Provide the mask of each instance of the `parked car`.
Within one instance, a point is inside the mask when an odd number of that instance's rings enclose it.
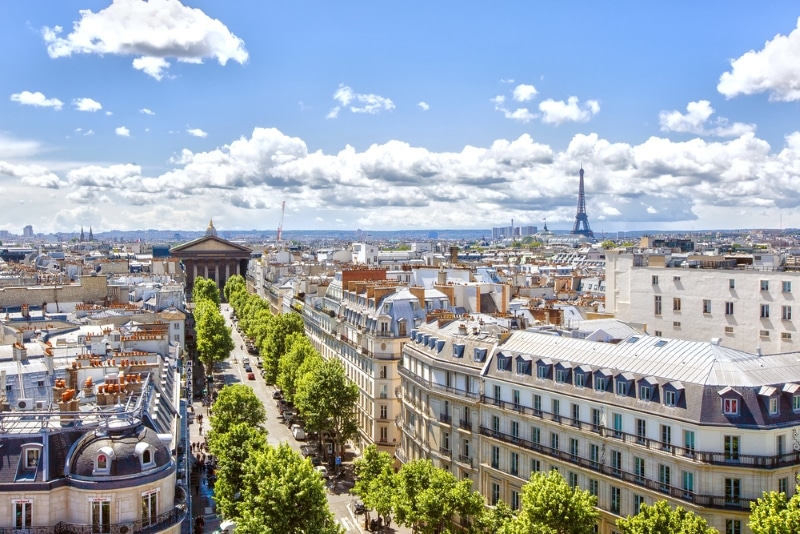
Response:
[[[261,360],[262,359],[257,359],[256,362],[256,367],[260,369],[263,368],[263,364]]]
[[[362,501],[358,500],[356,500],[353,504],[353,512],[357,515],[364,514],[367,510],[365,505]]]
[[[298,424],[292,424],[291,429],[293,435],[296,440],[301,441],[305,440],[305,432],[303,428]]]
[[[255,380],[255,374],[253,372],[249,372],[247,375],[247,378],[250,380]]]
[[[274,391],[272,395],[272,398],[278,400],[282,399],[283,397],[282,391],[279,389],[278,389]]]
[[[321,465],[315,467],[315,470],[320,473],[323,478],[326,478],[328,475],[328,471],[326,467]]]
[[[252,373],[252,367],[248,365],[245,365],[244,370],[244,371],[248,373]]]
[[[249,358],[245,357],[241,359],[242,363],[242,364],[246,366],[249,365]]]

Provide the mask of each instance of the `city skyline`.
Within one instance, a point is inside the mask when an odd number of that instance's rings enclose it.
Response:
[[[283,200],[287,201],[283,230],[394,230],[435,228],[472,229],[517,224],[569,230],[575,220],[580,166],[585,170],[586,212],[594,234],[650,228],[664,230],[797,227],[800,132],[796,129],[800,96],[800,11],[790,1],[761,5],[745,2],[633,6],[580,2],[564,6],[511,5],[508,10],[473,2],[454,4],[406,3],[401,11],[369,3],[312,6],[224,3],[168,0],[84,1],[80,5],[15,3],[5,7],[1,39],[9,53],[0,93],[0,190],[4,200],[0,229],[17,234],[30,223],[38,234],[92,227],[95,232],[149,228],[203,229],[210,218],[229,231],[278,228]]]

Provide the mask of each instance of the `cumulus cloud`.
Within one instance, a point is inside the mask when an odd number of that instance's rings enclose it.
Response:
[[[489,100],[495,105],[495,110],[502,112],[505,118],[518,121],[523,123],[527,123],[536,118],[537,118],[537,114],[533,113],[527,108],[523,108],[509,109],[505,104],[505,96],[501,95],[498,95]]]
[[[565,122],[587,122],[600,111],[599,101],[593,100],[587,100],[584,104],[580,104],[578,98],[574,96],[570,96],[566,102],[547,99],[539,104],[539,109],[542,113],[542,122],[552,124],[559,125]]]
[[[522,102],[529,101],[533,99],[538,93],[538,92],[533,85],[524,84],[520,84],[515,87],[513,91],[513,97],[515,101]]]
[[[192,128],[194,129],[187,129],[186,132],[190,135],[195,137],[206,138],[208,134],[204,131],[202,129],[196,128]]]
[[[52,58],[68,57],[74,54],[83,54],[136,56],[133,62],[133,67],[158,80],[162,79],[171,65],[169,58],[185,63],[202,63],[204,59],[214,58],[223,66],[230,60],[243,64],[248,60],[248,53],[242,40],[231,32],[221,21],[211,18],[199,9],[186,6],[177,0],[114,0],[110,6],[96,12],[87,9],[80,11],[80,19],[74,22],[72,32],[63,37],[63,28],[59,26],[42,28],[42,36],[47,45],[48,54]]]
[[[51,107],[59,111],[63,106],[63,102],[56,98],[47,98],[42,92],[37,92],[23,91],[19,93],[15,93],[10,96],[10,100],[23,105],[28,105],[38,107]]]
[[[2,161],[0,161],[0,176],[5,175],[10,177],[19,179],[21,184],[43,188],[57,189],[61,187],[62,183],[58,176],[51,172],[43,166],[37,165],[17,165]]]
[[[718,117],[712,123],[708,123],[714,111],[708,100],[702,100],[695,102],[690,102],[687,106],[687,113],[682,113],[678,111],[662,111],[659,115],[660,126],[662,131],[670,131],[700,135],[709,135],[721,137],[738,137],[743,134],[755,131],[756,126],[752,124],[739,123],[729,124],[726,118]]]
[[[102,109],[102,105],[98,102],[90,98],[78,98],[74,99],[72,103],[74,108],[79,111],[90,112],[94,112],[98,111]]]
[[[142,108],[138,111],[143,114],[152,116],[156,114],[151,110],[147,108]]]
[[[423,101],[421,101],[417,104],[422,110],[427,111],[430,109],[430,105]]]
[[[716,89],[729,99],[740,94],[749,95],[767,92],[770,100],[787,102],[800,100],[800,65],[797,60],[800,55],[800,18],[798,18],[797,27],[787,36],[778,34],[771,41],[767,41],[762,49],[758,51],[751,50],[738,58],[731,60],[731,70],[722,74]]]
[[[337,118],[338,114],[341,109],[347,109],[353,113],[378,114],[384,111],[391,111],[395,109],[395,105],[391,99],[374,94],[368,94],[356,93],[349,87],[344,85],[340,85],[332,97],[340,104],[333,108],[326,117],[330,119]]]
[[[122,126],[115,128],[115,134],[118,136],[126,137],[130,137],[130,131],[127,127],[123,126]]]

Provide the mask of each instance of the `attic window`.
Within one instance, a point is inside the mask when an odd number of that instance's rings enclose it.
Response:
[[[93,473],[101,475],[110,474],[111,461],[115,458],[115,454],[112,448],[107,446],[99,448],[96,454],[95,459],[94,469]]]
[[[482,362],[485,361],[487,350],[486,348],[475,348],[474,351],[474,361],[478,362]]]
[[[42,445],[38,444],[29,444],[23,446],[23,453],[24,469],[36,469],[38,466],[42,448]]]
[[[154,466],[154,451],[153,446],[149,444],[144,442],[138,442],[135,448],[135,454],[139,457],[142,468],[148,468]]]
[[[437,352],[441,352],[442,351],[444,346],[445,346],[445,341],[443,340],[438,340],[436,343],[436,350]]]
[[[627,340],[627,343],[634,343],[639,340],[639,337],[633,336]]]
[[[663,340],[663,339],[658,341],[653,345],[656,347],[661,347],[665,346],[668,342],[667,340]]]
[[[453,356],[457,358],[463,358],[465,347],[465,345],[461,344],[453,344]]]

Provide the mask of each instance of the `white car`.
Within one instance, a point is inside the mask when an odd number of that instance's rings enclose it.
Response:
[[[298,424],[293,424],[291,427],[291,431],[295,439],[299,441],[305,440],[306,436],[303,427]]]
[[[324,466],[317,466],[316,465],[315,470],[320,473],[323,478],[326,478],[328,474],[328,469]]]
[[[242,364],[244,365],[248,365],[249,363],[249,358],[245,357],[242,360]]]

